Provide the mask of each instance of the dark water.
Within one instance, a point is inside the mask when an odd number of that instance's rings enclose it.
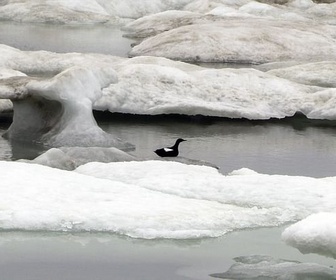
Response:
[[[336,128],[332,125],[323,126],[314,124],[302,119],[286,120],[282,122],[235,120],[225,120],[211,119],[203,120],[192,118],[160,117],[156,118],[144,117],[132,117],[120,115],[112,115],[107,119],[98,118],[99,125],[106,131],[124,140],[135,144],[136,150],[132,153],[140,158],[148,159],[159,158],[152,152],[158,148],[172,145],[178,137],[188,140],[180,145],[180,156],[195,160],[205,161],[218,166],[223,174],[245,167],[261,173],[272,174],[299,175],[314,177],[336,176]],[[0,159],[7,160],[14,160],[22,158],[32,159],[42,153],[46,148],[25,143],[9,143],[6,139],[0,138]],[[1,135],[5,130],[7,125],[2,125],[0,129]]]
[[[218,166],[224,174],[243,167],[249,168],[261,173],[274,174],[301,175],[315,177],[336,176],[336,127],[330,126],[324,127],[303,123],[307,120],[293,120],[275,123],[264,121],[257,122],[233,120],[210,120],[202,121],[190,119],[178,119],[170,118],[166,119],[134,118],[119,117],[108,122],[101,122],[100,126],[105,130],[136,145],[136,150],[134,154],[140,157],[149,158],[155,157],[153,150],[157,148],[172,145],[176,139],[181,137],[188,140],[180,145],[180,156],[193,159],[206,161]]]

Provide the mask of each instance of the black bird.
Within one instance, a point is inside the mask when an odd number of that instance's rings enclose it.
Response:
[[[186,141],[186,140],[180,138],[176,140],[175,144],[171,147],[169,147],[158,149],[154,151],[158,156],[163,157],[175,157],[179,155],[178,147],[181,142]]]

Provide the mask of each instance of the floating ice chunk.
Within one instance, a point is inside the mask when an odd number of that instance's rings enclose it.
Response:
[[[103,8],[103,7],[98,4],[95,0],[74,0],[70,1],[64,0],[47,0],[46,3],[53,6],[61,6],[70,10],[95,13],[108,15],[107,14],[107,13]]]
[[[165,57],[176,60],[186,61],[252,63],[262,63],[294,59],[310,61],[315,60],[335,60],[336,54],[335,29],[325,26],[308,23],[299,22],[277,21],[273,20],[245,18],[243,21],[234,19],[216,22],[201,24],[195,24],[188,26],[183,26],[157,35],[149,38],[134,47],[130,53],[131,56],[147,55]]]
[[[308,118],[315,119],[323,119],[334,120],[336,117],[336,110],[335,106],[336,98],[336,88],[331,88],[333,89],[328,89],[315,93],[310,96],[311,103],[310,105],[308,101],[305,105],[307,106],[306,108],[302,107],[302,111]],[[320,104],[317,107],[316,104]]]
[[[300,11],[296,11],[291,9],[288,9],[288,7],[284,6],[267,4],[254,1],[252,1],[239,8],[239,11],[244,13],[260,17],[265,17],[277,19],[285,19],[293,21],[306,21],[309,19],[300,13]]]
[[[275,175],[271,176],[256,173],[249,170],[240,170],[233,176],[223,176],[214,168],[202,166],[192,166],[170,161],[145,161],[145,162],[101,163],[89,163],[76,169],[80,173],[114,181],[118,181],[159,192],[191,199],[198,199],[218,202],[224,204],[228,204],[255,210],[253,221],[260,225],[278,225],[287,221],[299,219],[320,211],[335,211],[334,200],[336,199],[335,178],[319,179],[304,177],[295,177]],[[239,218],[241,226],[249,222],[244,215]]]
[[[295,224],[290,226],[283,232],[282,237],[285,242],[289,245],[301,250],[299,251],[305,254],[308,253],[315,253],[326,256],[336,258],[336,213],[318,213],[312,215],[305,219]]]
[[[74,172],[65,171],[36,164],[0,161],[0,230],[73,231],[96,231],[116,233],[138,238],[176,238],[180,239],[191,238],[216,237],[231,231],[266,226],[274,226],[302,218],[311,213],[321,210],[330,211],[334,210],[335,192],[335,178],[319,179],[300,177],[254,174],[248,175],[222,176],[215,168],[187,165],[174,162],[152,161],[144,162],[90,163],[80,167]]]
[[[221,6],[237,9],[246,9],[248,13],[276,17],[281,17],[295,19],[299,17],[303,19],[308,16],[315,20],[323,21],[326,17],[328,22],[334,23],[332,15],[335,7],[333,4],[325,5],[316,5],[313,1],[307,0],[303,0],[289,1],[289,5],[275,5],[287,3],[287,0],[268,1],[268,5],[249,0],[241,0],[237,1],[231,0],[212,1],[202,0],[173,0],[169,1],[159,0],[145,0],[141,1],[127,0],[122,1],[114,0],[86,0],[80,1],[50,0],[46,1],[40,0],[7,0],[0,7],[0,19],[5,20],[13,20],[23,22],[38,22],[74,24],[82,23],[89,24],[110,22],[114,22],[120,18],[137,19],[145,16],[170,10],[182,10],[202,13],[206,13],[215,8]]]
[[[126,34],[129,37],[133,37],[144,38],[155,35],[162,32],[181,26],[188,25],[196,21],[196,19],[201,17],[201,14],[191,12],[187,11],[172,11],[167,11],[151,15],[145,16],[132,22],[128,24],[122,29],[130,32]]]
[[[44,153],[33,160],[30,161],[24,160],[24,162],[28,162],[35,163],[51,167],[67,170],[73,170],[79,166],[86,163],[91,162],[109,162],[130,161],[134,161],[138,159],[131,155],[116,148],[90,147],[63,147],[58,149],[54,148],[50,149]]]
[[[18,160],[21,162],[29,162],[47,166],[54,168],[56,168],[66,170],[72,170],[76,168],[77,167],[72,158],[64,153],[61,149],[55,148],[51,148],[46,152],[39,156],[33,160]]]
[[[104,162],[106,163],[111,162],[132,161],[136,161],[137,158],[123,151],[116,148],[90,147],[64,147],[60,149],[68,156],[71,157],[78,167],[79,166],[85,164],[89,162]]]
[[[259,174],[253,170],[246,168],[240,168],[242,169],[232,171],[229,175],[231,176],[238,175],[254,175]]]
[[[289,7],[293,7],[297,8],[301,10],[304,10],[312,7],[316,5],[312,0],[292,0],[294,1],[290,1],[288,5]]]
[[[296,65],[279,69],[276,69],[268,71],[270,74],[300,83],[309,85],[313,85],[323,87],[336,87],[335,73],[336,73],[336,61],[324,61],[320,62],[304,64]]]
[[[74,172],[64,171],[39,165],[13,162],[0,162],[0,206],[0,230],[7,230],[11,229],[45,231],[96,231],[116,233],[138,238],[178,238],[183,239],[221,236],[234,227],[232,218],[241,210],[247,213],[251,211],[243,208],[206,201],[186,199],[140,188],[136,186],[114,181],[99,179],[79,174]]]
[[[254,15],[247,13],[241,11],[232,7],[224,6],[219,6],[215,8],[207,13],[207,15],[213,15],[219,17],[242,17],[240,18],[249,17],[255,17]]]
[[[236,8],[238,8],[250,2],[252,0],[221,0],[220,3],[224,5]]]
[[[294,261],[276,259],[266,256],[253,255],[249,256],[238,257],[234,259],[237,263],[231,266],[228,272],[212,274],[213,277],[225,279],[237,279],[241,280],[248,279],[263,279],[294,280],[307,279],[332,280],[336,278],[336,269],[312,263],[302,263]]]
[[[23,22],[62,23],[70,24],[79,23],[84,23],[89,24],[106,22],[110,19],[110,15],[94,0],[75,1],[55,0],[41,1],[37,0],[17,1],[10,0],[0,6],[0,19],[5,20],[11,20]]]
[[[184,7],[190,3],[195,2],[195,0],[172,0],[168,1],[162,0],[144,0],[140,1],[134,0],[126,0],[122,1],[116,0],[97,0],[98,3],[105,8],[105,9],[110,15],[114,15],[123,18],[131,18],[136,19],[148,15],[165,11],[170,10],[180,10],[184,9]]]
[[[304,86],[252,69],[207,69],[167,60],[151,58],[138,58],[121,64],[117,68],[119,82],[111,85],[103,91],[103,97],[95,103],[95,108],[102,110],[108,109],[112,112],[143,114],[155,115],[172,113],[177,114],[217,116],[234,118],[265,119],[272,117],[280,118],[293,115],[305,105],[305,97],[308,92],[312,93],[315,89]]]
[[[109,110],[113,112],[154,115],[171,113],[176,114],[195,115],[199,114],[209,116],[256,119],[281,118],[288,116],[292,116],[297,112],[302,112],[308,117],[320,119],[324,118],[335,119],[336,115],[332,109],[333,89],[325,92],[320,88],[299,84],[276,76],[277,72],[264,73],[255,69],[209,69],[190,64],[157,57],[137,57],[130,59],[98,54],[60,54],[40,51],[34,52],[24,52],[0,44],[0,51],[4,51],[0,57],[0,64],[6,68],[17,69],[36,77],[44,73],[48,77],[42,76],[46,80],[74,66],[87,69],[93,72],[99,83],[104,83],[107,87],[102,90],[104,95],[100,96],[101,86],[97,84],[97,100],[93,101],[96,96],[91,92],[92,98],[87,98],[89,102],[94,102],[93,108],[100,110]],[[17,77],[12,79],[11,85],[0,79],[0,98],[8,98],[27,94],[27,88],[25,84],[34,78]],[[320,77],[320,81],[316,79],[316,85],[320,85],[333,75],[332,62],[325,64],[316,64],[316,70],[302,70],[307,72],[307,78],[319,75],[319,71],[325,69],[325,78]],[[115,80],[118,74],[118,83],[108,85],[109,81],[102,81],[107,77],[101,69],[112,69]],[[82,79],[81,74],[72,72],[74,81]],[[265,69],[279,67],[279,63],[272,66],[263,66]],[[42,81],[36,78],[35,84],[42,85]],[[52,111],[57,110],[57,106],[51,106]],[[79,96],[73,95],[71,100],[75,100]],[[76,92],[68,87],[69,91]]]
[[[18,76],[26,76],[25,74],[19,71],[14,70],[5,68],[0,68],[0,81],[4,79],[11,77]],[[12,111],[13,106],[12,102],[8,99],[0,99],[0,113],[5,112]],[[11,89],[9,89],[4,87],[0,82],[0,93],[1,91],[4,96],[4,92],[6,92]]]
[[[106,133],[98,127],[92,113],[92,105],[101,95],[101,89],[111,83],[116,81],[116,75],[112,68],[108,68],[95,69],[94,72],[85,68],[75,67],[64,71],[50,79],[40,79],[25,77],[16,77],[3,80],[0,90],[0,96],[3,98],[9,98],[13,101],[15,114],[14,115],[13,122],[5,136],[12,140],[20,140],[38,142],[52,146],[117,146],[124,149],[131,148],[131,145],[122,142],[111,135]]]
[[[266,15],[268,15],[277,16],[284,12],[283,11],[281,8],[270,5],[267,4],[254,1],[252,1],[248,3],[239,8],[240,11],[251,14],[260,16]]]
[[[0,6],[0,19],[4,20],[13,20],[23,22],[36,22],[59,23],[64,23],[68,24],[81,23],[91,24],[96,23],[104,23],[112,20],[116,17],[127,18],[138,18],[143,16],[168,10],[178,10],[183,8],[190,3],[195,2],[192,0],[173,0],[169,1],[159,0],[145,0],[141,1],[127,0],[122,1],[114,0],[85,0],[81,1],[51,0],[46,1],[40,0],[8,0]]]
[[[117,63],[123,62],[126,58],[112,56],[101,54],[79,53],[57,53],[45,51],[21,51],[15,48],[5,45],[0,45],[0,67],[11,69],[15,69],[28,75],[44,77],[45,78],[54,76],[72,67],[77,66],[91,69],[92,70],[104,68],[112,68]]]

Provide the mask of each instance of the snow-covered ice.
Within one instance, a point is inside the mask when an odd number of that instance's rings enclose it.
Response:
[[[53,0],[45,1],[36,1],[32,0],[28,1],[16,1],[10,0],[0,6],[0,18],[3,20],[12,20],[20,22],[30,22],[62,24],[66,23],[68,24],[79,23],[90,24],[107,22],[110,18],[109,14],[94,0],[76,1]]]
[[[322,61],[324,62],[306,63],[292,66],[288,67],[284,67],[279,69],[274,69],[267,72],[271,74],[283,78],[296,82],[304,84],[317,86],[326,87],[336,88],[336,82],[335,78],[336,68],[336,61]]]
[[[0,65],[10,71],[14,69],[28,75],[37,75],[42,72],[52,76],[74,67],[88,68],[97,75],[104,69],[111,69],[110,74],[114,73],[114,81],[106,83],[102,89],[103,94],[98,96],[93,105],[93,109],[123,113],[152,115],[163,114],[174,114],[197,115],[255,119],[283,118],[300,112],[310,118],[321,119],[336,119],[336,112],[333,105],[336,92],[335,88],[325,89],[317,86],[324,86],[332,78],[334,71],[331,62],[316,63],[316,71],[312,66],[308,72],[304,65],[296,67],[298,77],[301,72],[301,80],[292,76],[293,81],[280,77],[275,76],[289,68],[270,71],[266,73],[252,68],[238,69],[227,68],[223,69],[209,69],[163,58],[149,57],[137,57],[130,59],[98,54],[82,54],[76,53],[60,54],[42,51],[26,52],[1,45]],[[2,98],[8,98],[8,86],[4,88],[2,78],[0,88]],[[73,78],[79,80],[84,79],[82,75],[72,71]],[[318,79],[311,78],[318,76],[322,68],[325,76]],[[309,80],[311,85],[299,84],[303,80]],[[79,103],[79,95],[73,96]],[[15,80],[24,81],[23,77]]]
[[[224,176],[215,169],[210,167],[184,165],[180,163],[170,162],[144,161],[146,162],[102,163],[89,163],[78,168],[77,172],[101,178],[120,181],[130,184],[135,184],[148,189],[191,199],[200,199],[235,205],[241,207],[248,207],[260,209],[264,216],[273,213],[274,217],[270,223],[280,224],[287,221],[299,219],[313,213],[325,210],[335,211],[332,198],[336,199],[335,178],[328,179],[317,179],[306,177],[296,177],[276,175],[271,176],[257,173],[248,169],[242,169],[234,172],[229,176]],[[266,209],[270,210],[269,214],[263,213]],[[304,191],[305,195],[301,196]]]
[[[235,1],[189,0],[176,0],[172,1],[156,0],[146,0],[140,2],[132,0],[126,0],[122,1],[114,0],[93,0],[77,1],[51,0],[47,1],[37,0],[8,0],[1,4],[0,9],[0,19],[5,20],[10,20],[22,22],[41,22],[45,23],[80,24],[113,23],[126,18],[137,19],[141,17],[170,10],[182,10],[195,12],[208,13],[217,8],[228,11],[228,10],[235,11],[234,15],[248,15],[262,17],[266,17],[296,19],[306,19],[320,21],[330,23],[335,23],[334,14],[335,8],[335,4],[317,4],[310,0],[302,1],[261,1],[265,3],[249,0]]]
[[[310,101],[316,89],[289,82],[253,69],[207,69],[192,67],[188,69],[183,65],[166,60],[160,59],[151,63],[154,59],[140,58],[122,64],[117,68],[119,83],[111,85],[103,91],[103,97],[95,103],[95,108],[102,110],[107,109],[112,112],[155,115],[168,113],[176,114],[216,116],[233,118],[266,119],[273,117],[280,118],[294,115],[298,110],[309,114]],[[306,96],[306,100],[300,98],[302,93]]]
[[[34,22],[70,24],[93,24],[111,22],[115,22],[115,18],[138,18],[148,14],[160,12],[172,9],[181,9],[193,0],[176,0],[172,1],[156,0],[146,0],[140,2],[132,0],[126,0],[122,1],[114,0],[91,0],[79,1],[51,0],[46,1],[40,0],[8,0],[0,6],[0,19],[5,20],[12,20],[22,22]]]
[[[187,165],[175,162],[148,161],[142,162],[108,163],[91,163],[81,166],[76,171],[66,171],[34,164],[14,162],[0,162],[0,206],[0,229],[5,230],[88,231],[110,232],[138,238],[196,238],[220,236],[230,231],[267,226],[274,226],[304,218],[310,214],[322,211],[334,211],[334,203],[336,194],[335,185],[335,178],[319,179],[259,174],[250,170],[241,170],[227,176],[221,175],[215,168]]]
[[[254,19],[247,18],[243,20],[237,19],[200,23],[179,27],[159,34],[143,41],[134,47],[130,53],[131,56],[148,55],[161,57],[165,57],[176,60],[196,62],[220,62],[253,63],[257,64],[275,61],[289,60],[294,59],[298,60],[313,61],[325,59],[334,60],[336,57],[336,44],[335,35],[336,28],[301,22],[297,23],[285,20],[281,21],[280,20]]]
[[[85,164],[89,162],[110,162],[129,161],[133,161],[137,160],[137,158],[127,153],[116,148],[92,147],[62,147],[60,148],[52,148],[50,149],[33,160],[21,160],[21,161],[34,163],[56,168],[67,170],[73,170],[79,166]]]
[[[299,222],[289,227],[283,232],[282,237],[287,244],[297,248],[303,253],[315,253],[334,258],[336,259],[336,212],[330,213],[320,213],[314,214]]]
[[[329,267],[312,263],[302,263],[294,261],[278,259],[275,259],[268,256],[256,255],[233,258],[237,262],[231,266],[229,270],[223,273],[212,274],[213,277],[225,279],[236,279],[240,280],[251,279],[264,279],[293,280],[310,279],[331,280],[336,278],[336,269]]]
[[[146,16],[133,21],[129,23],[123,28],[126,32],[126,36],[130,37],[143,38],[149,37],[175,28],[180,26],[189,25],[193,23],[198,19],[203,19],[201,14],[188,11],[173,11],[167,11]]]
[[[6,79],[2,79],[0,86],[0,97],[7,98],[12,100],[15,112],[12,123],[5,135],[8,139],[30,141],[41,143],[52,146],[112,146],[124,149],[132,149],[132,144],[125,143],[109,134],[105,133],[97,124],[92,113],[92,105],[101,95],[101,88],[110,84],[116,82],[116,74],[112,68],[107,68],[91,69],[80,67],[72,67],[51,78],[31,78],[27,76],[17,76]]]

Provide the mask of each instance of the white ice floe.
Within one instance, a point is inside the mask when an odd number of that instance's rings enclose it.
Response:
[[[336,278],[336,269],[329,267],[312,263],[303,263],[287,260],[275,259],[268,256],[253,255],[251,256],[245,256],[234,258],[236,262],[227,272],[212,274],[213,277],[225,279],[236,279],[240,280],[255,279],[298,280],[305,279],[331,280]]]
[[[167,162],[148,161],[144,162],[131,162],[103,164],[99,163],[89,163],[78,168],[77,172],[101,178],[119,181],[129,184],[140,186],[147,189],[190,199],[199,199],[232,205],[253,210],[255,217],[254,222],[275,225],[308,216],[309,214],[329,209],[331,211],[335,210],[332,198],[336,199],[335,179],[316,179],[304,177],[274,176],[260,174],[246,169],[239,170],[228,176],[223,176],[215,168],[200,166],[190,166],[175,162]],[[242,214],[238,223],[242,226],[249,221]]]
[[[73,67],[89,68],[96,76],[103,69],[112,69],[118,79],[117,83],[106,83],[103,87],[103,95],[96,100],[93,105],[93,109],[124,113],[153,115],[164,114],[200,115],[237,118],[259,119],[280,118],[291,116],[298,112],[302,113],[311,118],[322,119],[336,119],[336,114],[333,104],[336,91],[335,87],[326,90],[316,87],[334,75],[334,69],[328,66],[331,62],[316,64],[316,73],[313,66],[309,73],[302,68],[302,72],[306,77],[319,75],[321,69],[324,69],[324,76],[315,82],[311,79],[312,86],[304,85],[276,76],[279,72],[271,72],[267,73],[250,68],[240,69],[208,69],[189,64],[156,57],[137,57],[130,59],[98,54],[60,54],[42,51],[26,52],[1,45],[0,65],[9,69],[15,69],[33,76],[44,74],[52,77],[61,72]],[[4,87],[4,83],[0,81],[1,97],[6,99],[5,92],[13,92]],[[73,79],[83,79],[80,73],[76,74],[72,71]],[[78,99],[80,95],[73,95],[73,100]],[[101,85],[97,85],[100,93]],[[62,98],[62,102],[68,102]]]
[[[314,214],[303,220],[289,227],[283,232],[282,237],[287,244],[292,246],[298,249],[303,253],[315,253],[326,256],[331,257],[336,259],[336,213],[335,212],[331,213],[322,213]]]
[[[53,0],[43,1],[35,0],[19,1],[10,0],[0,6],[0,19],[5,20],[12,20],[22,22],[54,23],[58,24],[68,23],[66,24],[80,23],[89,24],[106,22],[110,19],[110,15],[94,0],[76,1]]]
[[[90,0],[80,1],[50,0],[46,1],[40,0],[8,0],[0,6],[0,19],[5,20],[13,20],[23,22],[65,23],[68,24],[78,23],[85,24],[104,23],[112,20],[116,17],[123,18],[138,18],[150,14],[172,9],[181,9],[186,5],[194,1],[190,0],[176,0],[172,1],[154,0],[145,0],[141,1],[127,0],[122,1],[114,0]]]
[[[116,63],[126,60],[124,58],[101,54],[79,53],[57,53],[45,51],[20,51],[20,50],[6,45],[0,44],[0,67],[19,71],[29,75],[45,77],[53,76],[73,66],[78,66],[93,69],[91,70],[102,68],[112,68]]]
[[[129,55],[133,56],[146,55],[165,57],[176,60],[189,61],[251,63],[262,63],[293,59],[311,61],[324,59],[333,61],[336,57],[336,51],[335,28],[300,22],[296,23],[286,20],[280,21],[261,19],[245,18],[244,20],[236,19],[210,22],[202,24],[197,23],[192,25],[184,26],[167,31],[145,40],[133,48]]]
[[[133,161],[137,160],[135,157],[127,153],[116,148],[92,147],[63,147],[61,148],[54,148],[50,149],[33,160],[21,160],[21,161],[34,163],[56,168],[67,170],[73,170],[79,166],[93,161],[96,162],[104,162],[127,161]]]
[[[95,103],[95,108],[102,110],[108,109],[112,112],[155,115],[172,113],[176,114],[217,116],[234,118],[267,119],[272,117],[279,118],[293,115],[297,112],[302,112],[308,115],[312,109],[316,109],[323,105],[313,101],[314,94],[318,89],[290,82],[254,69],[207,69],[163,59],[141,57],[121,63],[116,67],[119,83],[111,85],[103,91],[103,97]]]
[[[226,13],[226,16],[239,15],[248,15],[261,17],[284,18],[292,20],[302,19],[303,20],[307,19],[334,24],[335,4],[317,4],[312,1],[263,1],[264,3],[248,0],[235,1],[195,0],[173,0],[169,1],[159,0],[145,0],[141,1],[129,0],[120,1],[116,0],[87,0],[79,1],[51,0],[46,1],[40,0],[7,0],[0,7],[0,19],[5,20],[10,20],[22,22],[37,22],[63,24],[91,24],[113,22],[119,19],[129,18],[130,19],[137,19],[149,15],[172,10],[189,11],[201,13],[207,13],[214,9],[218,8],[223,11],[226,9],[233,9],[237,11],[230,14]]]
[[[92,113],[92,104],[102,95],[101,88],[110,84],[116,82],[116,74],[112,68],[103,68],[90,70],[86,68],[76,67],[72,67],[51,78],[47,78],[13,77],[7,79],[3,79],[0,85],[0,97],[5,98],[9,98],[13,103],[15,113],[13,118],[13,122],[4,136],[12,140],[30,141],[37,142],[52,146],[110,146],[128,149],[132,146],[123,142],[111,135],[104,132],[97,124]]]
[[[186,165],[174,162],[150,161],[146,162],[110,163],[91,163],[79,167],[76,172],[56,169],[34,164],[14,162],[0,162],[0,230],[97,231],[115,233],[138,238],[175,238],[182,239],[220,236],[230,231],[267,226],[277,226],[283,223],[300,219],[312,213],[320,211],[334,211],[335,192],[335,178],[323,179],[316,179],[304,177],[274,176],[260,174],[247,170],[241,170],[230,176],[221,175],[215,168]]]
[[[178,11],[174,10],[172,11],[167,11],[146,16],[128,23],[123,29],[127,32],[127,36],[130,37],[144,38],[152,36],[181,26],[193,24],[197,19],[203,19],[201,14],[188,11]]]
[[[335,77],[336,71],[336,61],[324,61],[322,62],[311,63],[305,64],[301,64],[288,67],[285,67],[268,71],[270,74],[296,82],[304,84],[325,87],[331,87],[336,88],[336,81]]]

